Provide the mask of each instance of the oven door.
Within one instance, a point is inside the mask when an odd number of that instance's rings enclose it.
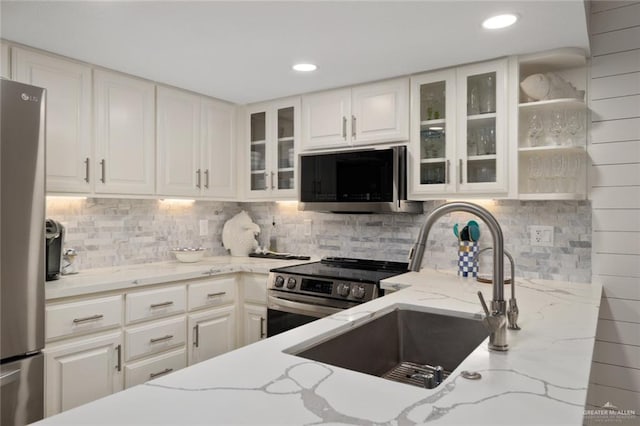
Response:
[[[324,298],[292,294],[281,295],[276,292],[270,291],[268,296],[267,327],[267,336],[270,337],[316,320],[323,317],[339,312],[346,308],[341,308],[322,305],[317,303],[324,301]]]

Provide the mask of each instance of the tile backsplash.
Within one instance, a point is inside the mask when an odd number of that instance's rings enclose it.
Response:
[[[172,259],[171,248],[178,246],[205,246],[211,255],[222,255],[227,253],[221,243],[221,232],[225,221],[245,209],[262,230],[258,239],[262,247],[275,239],[277,251],[316,256],[347,256],[399,261],[406,261],[408,253],[427,214],[442,202],[424,202],[425,215],[392,214],[378,215],[299,212],[295,204],[274,202],[245,203],[197,201],[191,204],[176,204],[154,200],[108,199],[56,200],[47,202],[47,216],[61,221],[66,227],[67,234],[65,246],[78,249],[77,263],[80,270],[117,265],[142,263]],[[484,206],[494,214],[501,225],[505,239],[505,247],[514,257],[516,264],[516,276],[586,282],[591,280],[591,204],[587,201],[505,201],[483,201]],[[433,226],[426,250],[423,265],[440,269],[457,270],[457,241],[452,231],[453,223],[467,223],[473,216],[461,213],[444,216]],[[554,247],[531,247],[529,229],[532,224],[554,226]],[[482,233],[480,240],[481,247],[491,246],[491,237],[483,223],[479,220]],[[481,273],[490,271],[491,254],[482,255],[480,266]],[[199,236],[199,220],[207,220],[208,232],[206,236]]]

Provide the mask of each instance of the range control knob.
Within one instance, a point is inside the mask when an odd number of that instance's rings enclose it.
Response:
[[[361,285],[355,285],[351,290],[351,294],[352,294],[354,298],[361,299],[365,296],[365,286]]]
[[[350,284],[348,283],[339,283],[337,287],[337,292],[339,296],[346,297],[349,295],[350,291]]]
[[[287,279],[287,288],[290,289],[294,289],[296,285],[296,282],[295,278],[291,277]]]
[[[279,274],[275,279],[274,286],[279,288],[282,287],[283,287],[285,279],[281,276]]]

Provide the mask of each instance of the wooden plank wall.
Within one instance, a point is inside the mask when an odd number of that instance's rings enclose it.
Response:
[[[597,333],[587,402],[590,407],[600,407],[608,401],[622,409],[636,410],[640,414],[640,1],[598,1],[591,3],[590,24],[592,57],[590,73],[589,102],[591,113],[591,126],[589,150],[592,161],[590,179],[593,214],[593,247],[592,258],[594,279],[604,283],[604,291]]]

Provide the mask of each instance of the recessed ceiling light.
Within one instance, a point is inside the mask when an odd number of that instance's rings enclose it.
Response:
[[[512,25],[519,19],[515,14],[502,14],[500,15],[493,16],[485,20],[482,24],[483,27],[487,29],[499,29],[507,27]]]
[[[315,64],[307,63],[300,63],[292,66],[292,67],[295,71],[308,72],[313,71],[317,69],[317,67]]]

